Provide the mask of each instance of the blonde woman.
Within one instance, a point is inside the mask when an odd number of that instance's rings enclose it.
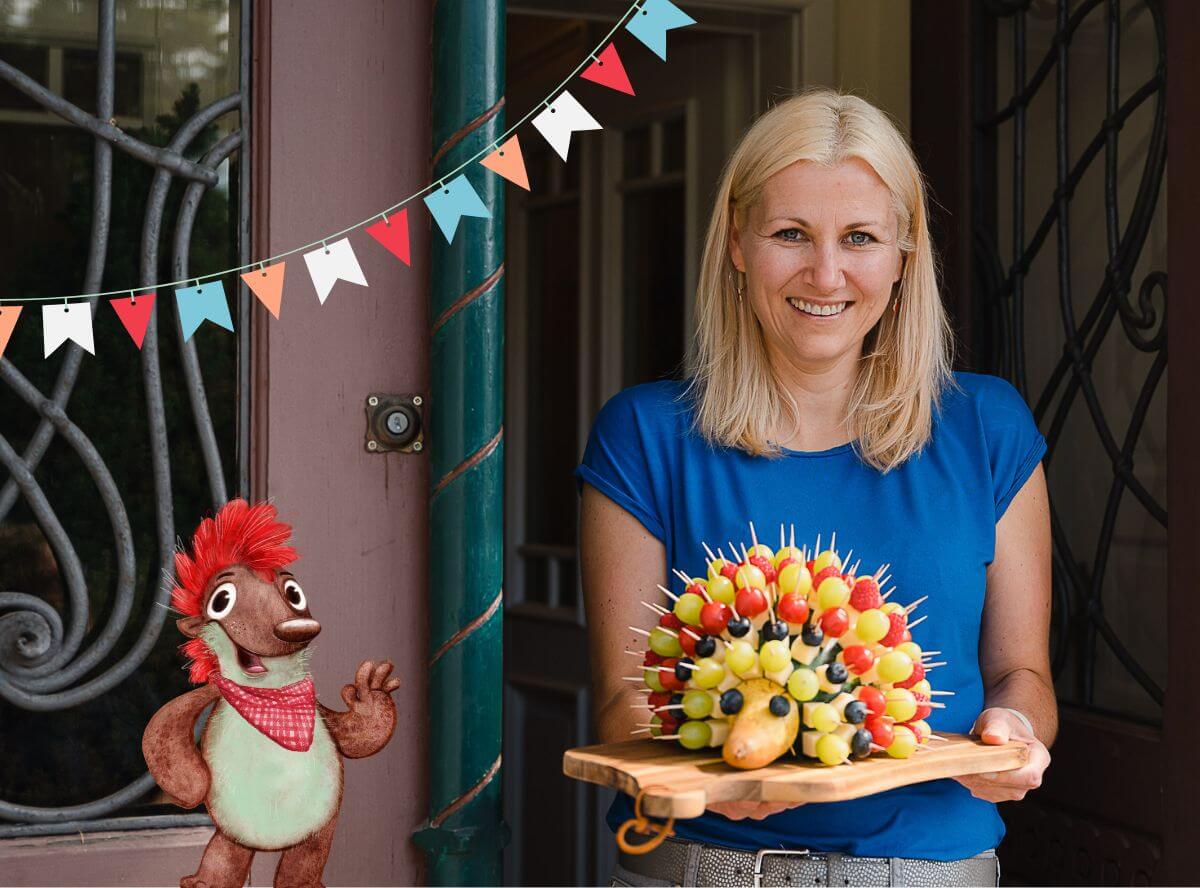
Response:
[[[708,229],[697,296],[697,325],[684,380],[637,385],[612,396],[595,420],[578,475],[581,496],[581,561],[601,740],[621,741],[647,713],[632,709],[627,649],[640,649],[629,623],[654,624],[640,600],[658,600],[657,584],[683,591],[668,569],[701,570],[704,540],[714,548],[745,539],[749,519],[763,537],[793,523],[810,547],[819,533],[878,561],[887,561],[902,602],[929,595],[917,641],[947,663],[936,672],[936,686],[956,694],[929,718],[934,730],[974,732],[991,744],[1015,738],[1030,745],[1029,763],[1017,771],[927,782],[852,801],[792,807],[763,803],[713,804],[703,817],[676,823],[677,837],[645,856],[621,855],[612,884],[787,884],[799,885],[996,884],[1000,873],[995,848],[1005,831],[995,803],[1021,798],[1039,785],[1058,725],[1048,657],[1051,553],[1047,497],[1041,461],[1046,444],[1016,389],[997,377],[951,371],[951,334],[937,284],[922,175],[907,143],[886,115],[861,98],[822,89],[805,92],[774,107],[749,129],[726,164]],[[614,828],[631,814],[631,799],[619,795],[608,816]]]

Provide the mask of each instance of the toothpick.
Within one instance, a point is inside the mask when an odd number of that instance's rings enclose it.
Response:
[[[814,548],[814,556],[819,555],[821,551],[820,542],[821,538],[820,534],[818,534],[815,547]]]
[[[644,682],[644,676],[629,677],[627,676],[625,677],[620,677],[624,680],[629,681]]]
[[[935,734],[931,732],[928,736],[928,739],[941,741],[945,742],[949,742],[948,738],[940,735]]]
[[[877,744],[871,742],[870,746],[871,752],[881,751],[885,751],[886,748]]]
[[[852,558],[854,549],[851,549],[847,554],[844,559],[840,559],[843,566]]]
[[[916,620],[911,622],[907,624],[907,628],[910,630],[928,618],[928,614],[926,614]]]
[[[925,595],[908,605],[905,609],[905,614],[910,614],[922,603],[929,598],[929,595]]]
[[[644,658],[645,652],[634,651],[628,649],[624,649],[625,653],[634,655],[635,656]]]
[[[881,587],[885,586],[891,578],[891,574],[889,574],[879,581],[878,579],[878,585]]]
[[[927,671],[934,668],[941,666],[947,665],[947,661],[938,661],[940,662],[927,663],[923,663],[923,668]]]
[[[738,550],[737,546],[734,545],[732,541],[726,541],[729,547],[734,558],[738,557],[737,556]]]
[[[712,552],[707,543],[702,541],[702,546],[709,558],[710,562],[716,560],[716,556]]]
[[[668,609],[654,603],[642,601],[641,603],[653,612],[660,616],[670,612]]]
[[[857,577],[857,570],[861,563],[861,559],[858,559],[848,573]]]
[[[649,637],[650,637],[651,633],[649,631],[633,626],[627,627],[636,633]]]
[[[678,602],[679,597],[672,593],[667,589],[660,584],[656,584],[657,588],[669,597],[673,601]]]
[[[653,737],[653,739],[658,740],[676,740],[681,738],[681,734],[675,734],[673,735],[658,735],[657,737]]]
[[[930,693],[932,695],[940,695],[951,696],[956,695],[956,692],[947,690],[931,690]]]
[[[781,522],[780,527],[780,544],[779,548],[782,550],[786,547],[785,536],[785,531],[783,522]]]
[[[687,669],[695,671],[699,668],[693,663],[689,663],[681,659],[677,661],[677,665],[685,667]]]
[[[789,546],[793,548],[795,547],[795,527],[794,523],[790,524],[790,529]]]
[[[946,704],[932,701],[928,701],[925,705],[929,706],[936,709],[942,709],[946,708]]]
[[[881,601],[886,601],[887,598],[895,591],[897,587],[893,587],[891,588],[881,594]]]
[[[834,554],[836,557],[836,532],[833,532],[829,548]]]
[[[750,521],[749,524],[752,540],[752,547],[757,547],[758,545],[755,529],[753,521]]]
[[[636,735],[644,733],[650,733],[653,728],[647,727],[630,730],[630,735]]]
[[[682,631],[686,632],[689,635],[699,642],[701,636],[695,633],[690,627],[684,626]]]
[[[876,571],[872,576],[878,584],[878,578],[890,567],[890,563],[884,563],[879,566]]]
[[[924,658],[936,655],[939,655],[943,652],[939,650],[927,650],[922,652],[922,658]]]

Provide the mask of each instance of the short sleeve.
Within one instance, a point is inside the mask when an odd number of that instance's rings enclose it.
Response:
[[[992,477],[995,506],[995,520],[999,521],[1016,495],[1031,475],[1047,450],[1047,444],[1037,425],[1031,410],[1019,392],[1009,382],[994,376],[991,384],[982,394],[984,401],[979,407],[984,426]]]
[[[665,542],[667,535],[654,492],[656,484],[661,481],[662,466],[654,451],[653,443],[655,436],[650,424],[654,418],[639,405],[638,387],[617,392],[602,408],[594,420],[581,462],[574,471],[580,496],[585,481],[635,517],[657,538]]]

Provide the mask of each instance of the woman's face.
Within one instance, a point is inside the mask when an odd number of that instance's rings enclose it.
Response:
[[[744,293],[761,325],[771,360],[801,369],[818,370],[847,358],[858,359],[865,336],[888,308],[894,284],[900,279],[903,259],[898,244],[898,224],[887,187],[870,165],[857,158],[829,167],[806,161],[796,162],[767,179],[757,204],[751,207],[740,231],[734,225],[730,249],[733,264],[746,275]]]

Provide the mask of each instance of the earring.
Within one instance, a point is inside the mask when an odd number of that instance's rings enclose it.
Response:
[[[741,273],[737,280],[736,287],[736,294],[739,305],[742,301],[742,295],[744,291],[744,285],[745,275]]]
[[[900,300],[899,294],[898,293],[892,304],[892,310],[893,314],[897,314],[899,306]]]

